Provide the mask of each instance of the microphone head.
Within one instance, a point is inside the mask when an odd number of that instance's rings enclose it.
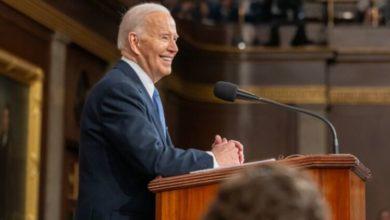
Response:
[[[238,86],[234,84],[229,82],[220,81],[216,83],[214,87],[214,94],[216,97],[226,101],[234,102],[237,96]]]

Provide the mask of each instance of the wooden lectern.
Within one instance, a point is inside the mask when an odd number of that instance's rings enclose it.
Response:
[[[365,220],[365,182],[371,175],[370,170],[365,167],[355,156],[348,154],[334,154],[332,155],[323,155],[291,156],[285,159],[274,161],[261,161],[232,167],[207,170],[179,176],[156,179],[149,183],[149,189],[156,194],[156,219],[161,220],[197,220],[201,218],[216,195],[220,183],[235,174],[246,168],[260,166],[266,163],[277,163],[287,165],[293,167],[303,168],[304,172],[308,172],[319,186],[320,190],[326,199],[330,208],[332,220]]]

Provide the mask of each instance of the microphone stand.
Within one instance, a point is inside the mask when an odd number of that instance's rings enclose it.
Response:
[[[237,85],[227,82],[221,81],[217,82],[214,88],[214,95],[219,98],[223,100],[233,102],[237,99],[260,102],[272,105],[292,111],[303,113],[321,120],[326,124],[327,124],[331,131],[333,138],[333,154],[339,154],[339,145],[336,130],[332,123],[329,120],[322,116],[313,112],[297,107],[288,105],[281,103],[268,99],[261,97],[256,96],[256,95],[246,91],[239,89]]]
[[[321,120],[322,121],[326,124],[327,124],[331,131],[333,138],[333,153],[335,154],[339,154],[339,145],[336,130],[332,123],[327,119],[324,117],[310,111],[297,107],[288,105],[281,103],[268,99],[260,97],[254,96],[244,98],[246,96],[240,96],[238,91],[237,97],[238,96],[239,96],[246,100],[251,100],[255,99],[256,101],[264,103],[269,104],[282,108],[286,108],[289,110],[298,112],[306,114],[314,117]]]

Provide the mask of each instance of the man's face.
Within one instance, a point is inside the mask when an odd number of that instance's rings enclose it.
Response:
[[[139,38],[139,48],[140,54],[138,63],[145,72],[152,78],[153,82],[156,82],[165,76],[169,75],[171,72],[171,67],[173,59],[178,52],[178,48],[176,44],[176,41],[178,37],[174,20],[169,14],[161,12],[156,12],[150,14],[146,17],[143,32]]]

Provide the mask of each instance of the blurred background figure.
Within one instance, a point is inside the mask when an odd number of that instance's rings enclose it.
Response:
[[[183,1],[171,0],[167,0],[169,1],[164,1],[164,3],[168,9],[170,9],[172,15],[177,18],[187,20],[192,20],[193,18],[193,14],[195,10],[195,5],[193,1],[186,1],[188,0]]]
[[[390,25],[390,0],[384,0],[384,3],[382,7],[381,8],[381,13],[383,14],[384,22],[386,25]]]
[[[325,220],[327,215],[324,202],[315,185],[303,174],[295,169],[278,166],[266,165],[255,169],[251,169],[246,171],[230,181],[225,183],[221,188],[214,203],[210,207],[209,211],[206,215],[205,220],[238,220],[242,219],[251,220],[288,220],[292,219],[301,220]]]
[[[281,24],[286,23],[293,23],[296,27],[296,31],[295,35],[290,44],[293,46],[300,46],[309,44],[313,43],[307,38],[305,26],[305,16],[303,8],[303,0],[274,0],[274,4],[272,9],[274,17],[271,24],[270,37],[268,44],[270,46],[277,46],[280,44],[280,40],[279,28]]]
[[[245,21],[255,24],[267,24],[271,23],[272,19],[272,14],[271,10],[273,1],[271,0],[251,0],[245,16]],[[260,45],[261,43],[258,37],[259,36],[256,36],[252,44],[255,45]]]
[[[246,14],[245,19],[247,21],[253,23],[262,23],[269,22],[272,18],[272,14],[271,10],[272,6],[272,0],[252,0],[251,2],[250,0],[249,8]]]
[[[305,23],[305,16],[303,8],[303,0],[253,0],[250,5],[248,13],[246,17],[248,21],[256,23],[270,23],[270,30],[269,39],[265,46],[280,46],[280,36],[279,29],[282,24],[286,24],[293,23],[296,27],[296,32],[293,38],[290,43],[293,46],[300,46],[304,45],[313,44],[312,40],[309,40],[306,34]],[[253,44],[261,44],[256,38]]]
[[[390,24],[390,0],[358,0],[357,3],[357,21],[364,24],[369,25],[376,27],[383,24],[388,25]]]
[[[378,218],[378,220],[390,220],[390,211],[387,209],[382,209],[384,210],[380,211]]]
[[[216,23],[220,23],[237,22],[238,18],[238,13],[239,1],[237,0],[223,0],[217,1],[213,0],[209,0],[210,10],[210,18],[216,22]]]
[[[195,5],[193,15],[194,20],[203,24],[209,25],[213,25],[214,23],[214,22],[210,17],[210,5],[214,4],[213,3],[209,1],[205,0],[198,0],[200,1],[195,1]]]

